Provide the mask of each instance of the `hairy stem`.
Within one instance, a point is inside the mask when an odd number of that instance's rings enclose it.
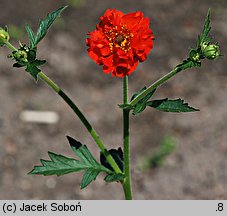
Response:
[[[5,44],[7,47],[13,51],[18,51],[18,49],[13,46],[10,42],[6,41]]]
[[[176,66],[173,70],[164,76],[162,77],[147,88],[146,90],[142,92],[133,99],[133,100],[128,104],[132,106],[134,105],[148,94],[158,87],[164,83],[176,74],[182,70],[181,68],[177,67]]]
[[[93,128],[89,122],[80,110],[75,104],[54,81],[53,81],[41,71],[38,74],[38,76],[52,88],[55,92],[59,94],[59,95],[69,106],[79,118],[86,128],[91,135],[94,140],[98,146],[99,147],[109,163],[112,167],[116,173],[122,173],[122,172],[117,164],[113,158],[105,147],[94,128]],[[6,46],[13,51],[18,51],[18,49],[13,46],[10,42],[5,42]]]
[[[126,109],[123,109],[123,133],[124,151],[124,169],[125,179],[123,183],[123,187],[125,195],[125,199],[127,200],[131,200],[132,198],[131,184],[130,165],[130,156],[129,137],[129,114],[130,110]],[[125,76],[123,82],[123,104],[128,104],[128,76]]]
[[[89,122],[80,110],[70,98],[65,94],[63,90],[62,90],[48,77],[42,72],[39,72],[38,75],[41,79],[49,85],[54,91],[58,93],[61,98],[67,103],[79,118],[86,128],[91,135],[94,140],[98,146],[99,147],[109,163],[112,167],[116,173],[121,173],[121,171],[120,169],[113,158],[109,153],[102,142],[94,128],[93,128]]]

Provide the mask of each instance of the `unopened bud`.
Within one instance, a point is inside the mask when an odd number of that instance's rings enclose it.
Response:
[[[8,43],[8,41],[10,37],[6,29],[0,27],[0,46],[3,46],[7,41]]]
[[[213,60],[220,56],[220,51],[219,46],[214,44],[211,44],[207,46],[203,49],[203,52],[204,56],[208,59]]]

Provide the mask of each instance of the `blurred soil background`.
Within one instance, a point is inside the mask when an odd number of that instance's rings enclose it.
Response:
[[[155,97],[160,98],[168,97],[174,99],[181,98],[196,108],[200,108],[201,112],[181,114],[165,113],[148,109],[138,116],[131,116],[131,142],[132,176],[134,199],[227,199],[227,63],[226,59],[227,35],[227,0],[221,0],[142,0],[138,1],[130,0],[113,1],[81,0],[40,0],[6,1],[0,0],[0,26],[8,25],[12,36],[12,43],[18,47],[17,40],[27,42],[24,26],[27,22],[36,29],[39,18],[63,5],[70,5],[39,46],[38,57],[48,62],[43,68],[47,75],[57,82],[75,101],[95,127],[108,148],[117,148],[122,145],[122,111],[116,106],[122,102],[122,80],[103,73],[101,69],[88,57],[85,42],[87,32],[92,31],[107,8],[116,8],[126,13],[141,10],[151,21],[151,27],[155,36],[154,47],[146,62],[142,63],[129,79],[130,95],[162,76],[187,57],[189,48],[196,46],[197,36],[201,31],[208,8],[212,8],[212,34],[220,44],[224,56],[213,62],[207,60],[202,63],[202,68],[188,70],[179,74],[173,79],[161,87]],[[40,164],[39,158],[48,159],[47,151],[51,151],[68,156],[74,157],[65,137],[67,135],[73,136],[89,147],[94,155],[99,159],[99,150],[79,120],[59,97],[41,81],[36,84],[30,75],[22,69],[12,68],[12,61],[6,58],[10,51],[6,48],[0,48],[0,199],[123,199],[122,187],[117,183],[105,184],[102,174],[88,187],[81,191],[79,187],[82,174],[71,174],[61,177],[52,176],[48,177],[26,175],[34,166]],[[23,110],[54,111],[60,116],[58,124],[37,124],[24,122],[19,117]],[[164,154],[160,153],[160,145],[165,147]],[[154,152],[160,156],[154,157]]]

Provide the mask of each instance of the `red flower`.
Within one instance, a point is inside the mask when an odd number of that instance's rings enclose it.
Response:
[[[89,56],[99,65],[103,65],[103,69],[104,73],[108,73],[112,72],[113,76],[123,77],[131,74],[135,70],[137,66],[139,61],[141,62],[145,60],[153,46],[153,42],[154,38],[153,34],[149,26],[150,22],[148,18],[144,18],[143,13],[139,11],[127,14],[122,13],[122,12],[115,9],[108,9],[102,17],[100,17],[100,23],[96,26],[96,30],[87,34],[91,37],[86,39],[86,43],[88,47],[89,45],[88,52]]]

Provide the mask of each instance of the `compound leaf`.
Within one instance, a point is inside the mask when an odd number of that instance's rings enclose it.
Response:
[[[88,185],[94,180],[95,180],[99,173],[102,172],[109,174],[113,173],[112,171],[97,162],[88,149],[86,145],[82,145],[79,141],[77,141],[71,137],[67,136],[69,142],[72,149],[79,159],[79,160],[71,158],[70,158],[50,152],[48,154],[50,158],[50,161],[46,160],[40,160],[42,165],[38,166],[33,167],[35,168],[28,174],[54,175],[58,176],[67,174],[73,172],[85,171],[85,173],[83,177],[81,185],[81,189],[85,188]]]

